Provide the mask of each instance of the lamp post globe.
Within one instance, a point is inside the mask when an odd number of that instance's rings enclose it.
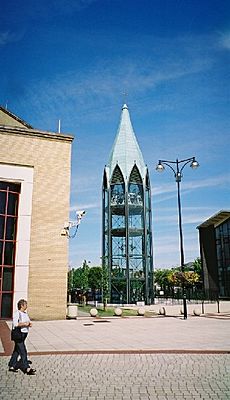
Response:
[[[199,163],[194,159],[196,158],[194,158],[191,163],[190,166],[192,169],[197,169],[199,167]]]
[[[159,161],[156,167],[157,172],[163,172],[165,169],[164,165],[162,164],[160,160]]]

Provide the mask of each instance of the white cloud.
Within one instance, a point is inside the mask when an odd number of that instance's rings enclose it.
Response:
[[[221,47],[225,49],[230,50],[230,32],[227,32],[220,35],[220,40],[219,42]]]
[[[180,265],[180,255],[179,238],[179,234],[177,231],[176,234],[166,234],[162,233],[154,236],[153,252],[154,254],[154,268],[169,268]],[[199,250],[198,231],[194,229],[194,230],[188,232],[184,232],[183,243],[184,241],[184,248],[185,262],[193,261],[195,258],[199,257]]]
[[[160,48],[162,40],[152,36],[152,41],[155,45],[154,49],[149,51],[149,47],[146,43],[139,58],[131,52],[127,57],[116,56],[112,59],[100,59],[100,63],[94,63],[93,68],[77,71],[69,71],[65,74],[59,75],[48,81],[44,80],[32,84],[23,100],[26,104],[31,103],[38,116],[39,123],[43,120],[46,127],[50,120],[62,115],[62,110],[65,109],[65,119],[73,122],[75,127],[84,120],[97,119],[101,120],[109,115],[121,102],[123,92],[127,91],[134,105],[136,100],[140,101],[145,95],[145,103],[148,103],[147,95],[161,83],[177,80],[209,69],[213,62],[208,56],[204,57],[200,48],[191,45],[193,39],[189,38],[168,40],[165,44],[165,50],[168,55],[165,60],[165,54],[161,54],[156,64],[156,49]],[[155,101],[152,95],[151,104],[152,110],[173,109],[175,99],[164,102]],[[143,66],[143,55],[148,48],[148,55]],[[127,46],[128,41],[121,44]],[[196,44],[199,39],[195,38]],[[178,58],[178,48],[180,56]],[[151,38],[148,38],[150,44]]]
[[[6,32],[0,32],[0,46],[4,46],[8,44],[9,43],[18,41],[22,38],[23,34],[22,33],[18,34],[13,33],[9,31],[4,31]]]
[[[194,207],[189,208],[183,207],[183,214],[182,221],[184,226],[194,224],[198,225],[202,222],[207,219],[212,215],[215,214],[216,210],[214,207]],[[176,204],[174,208],[157,210],[157,213],[155,209],[153,216],[154,224],[157,228],[160,223],[162,227],[167,225],[167,229],[178,224],[178,212]]]
[[[70,17],[68,16],[79,12],[84,9],[88,7],[99,0],[75,0],[71,1],[71,0],[66,1],[60,0],[52,0],[46,1],[40,0],[39,2],[33,1],[35,2],[28,2],[24,8],[22,8],[25,17],[26,14],[27,18],[33,18],[33,20],[45,20],[45,21],[61,16]]]
[[[80,175],[77,171],[77,173],[72,173],[71,190],[71,195],[83,193],[91,191],[93,192],[97,191],[99,186],[98,179],[98,173],[91,172],[90,174],[86,174],[84,171],[84,175]],[[102,182],[102,172],[100,175],[100,179]]]
[[[98,201],[94,203],[87,203],[75,204],[71,205],[70,210],[71,211],[82,210],[97,209],[102,205],[98,202],[100,201]]]
[[[198,189],[199,188],[217,187],[225,185],[228,185],[230,182],[230,174],[224,174],[226,175],[222,175],[204,179],[200,180],[191,181],[189,182],[185,181],[181,186],[181,191],[186,192]],[[155,184],[152,190],[152,195],[153,197],[162,195],[163,194],[175,192],[175,184],[171,183],[169,184],[164,184],[157,186]],[[171,198],[166,196],[167,197],[162,197],[162,201]],[[176,194],[175,193],[172,197],[176,196]]]

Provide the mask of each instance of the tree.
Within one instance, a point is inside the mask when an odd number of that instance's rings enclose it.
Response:
[[[200,275],[193,271],[187,271],[183,272],[179,271],[173,271],[169,274],[168,278],[171,283],[175,286],[181,286],[183,285],[187,287],[191,287],[193,286],[200,281]]]
[[[102,260],[102,296],[104,307],[104,311],[106,308],[106,306],[109,299],[109,279],[108,266],[108,262],[107,257],[103,257]]]
[[[102,285],[102,268],[99,266],[94,266],[96,267],[92,267],[89,269],[88,280],[89,286],[92,290],[95,289],[101,289]]]
[[[72,268],[73,269],[69,269],[68,274],[67,290],[68,297],[68,301],[71,302],[71,293],[74,286],[73,283],[74,269]]]
[[[171,272],[171,270],[167,269],[156,269],[154,272],[154,282],[160,289],[164,291],[164,293],[166,296],[171,294],[173,284],[172,283],[169,279],[169,276]]]
[[[99,266],[94,266],[96,267],[92,267],[89,269],[88,280],[89,287],[92,291],[94,300],[95,300],[95,294],[96,290],[101,290],[102,288],[102,268]]]
[[[202,284],[201,273],[202,275],[201,262],[200,258],[196,258],[193,263],[188,263],[183,272],[182,272],[180,267],[176,267],[169,269],[158,269],[154,271],[154,282],[163,290],[166,295],[174,295],[174,288],[183,286],[187,288],[192,289],[192,292],[196,291],[201,289]]]
[[[86,295],[87,290],[88,292],[89,286],[88,278],[89,272],[89,267],[85,259],[82,266],[83,267],[75,268],[77,269],[72,268],[68,273],[68,289],[72,291],[74,289],[81,289],[84,298]]]
[[[158,285],[161,289],[164,289],[168,284],[168,278],[169,270],[167,269],[158,269],[154,270],[154,283]]]
[[[86,260],[84,260],[83,263],[81,275],[81,290],[82,288],[83,292],[86,292],[89,288],[89,283],[88,279],[89,275],[89,265],[88,265]]]
[[[201,260],[200,258],[196,258],[193,263],[193,271],[200,275],[201,278],[202,275],[202,271]]]
[[[82,276],[82,269],[81,267],[79,268],[71,270],[73,271],[73,288],[81,288]]]

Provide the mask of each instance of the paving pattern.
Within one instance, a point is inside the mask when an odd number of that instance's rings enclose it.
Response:
[[[9,372],[7,366],[12,348],[10,337],[10,322],[0,321],[0,400],[131,400],[191,400],[195,399],[212,400],[230,400],[230,323],[229,314],[207,317],[189,317],[186,321],[180,318],[151,318],[111,319],[106,322],[86,318],[69,321],[35,321],[27,340],[27,345],[34,368],[38,369],[36,376],[27,376],[20,371],[16,373]]]
[[[199,399],[226,400],[230,399],[230,355],[167,354],[83,354],[81,355],[58,355],[32,356],[33,365],[37,370],[37,376],[22,375],[21,371],[16,374],[8,371],[6,367],[8,357],[0,357],[0,398],[10,400],[23,399],[70,400],[146,400]]]

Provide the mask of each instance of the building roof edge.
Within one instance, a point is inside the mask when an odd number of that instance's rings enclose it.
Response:
[[[40,130],[31,128],[29,129],[25,129],[20,127],[16,127],[5,125],[0,125],[0,133],[22,135],[29,136],[46,137],[50,139],[73,141],[75,136],[71,135],[62,133],[58,133]]]
[[[214,227],[218,226],[230,217],[230,210],[220,210],[220,211],[209,218],[199,225],[198,224],[197,229],[204,228],[205,228],[209,226],[214,225]]]
[[[0,111],[1,111],[6,114],[13,119],[25,126],[26,128],[33,129],[33,127],[25,121],[16,115],[11,112],[7,109],[1,106],[0,107]]]

